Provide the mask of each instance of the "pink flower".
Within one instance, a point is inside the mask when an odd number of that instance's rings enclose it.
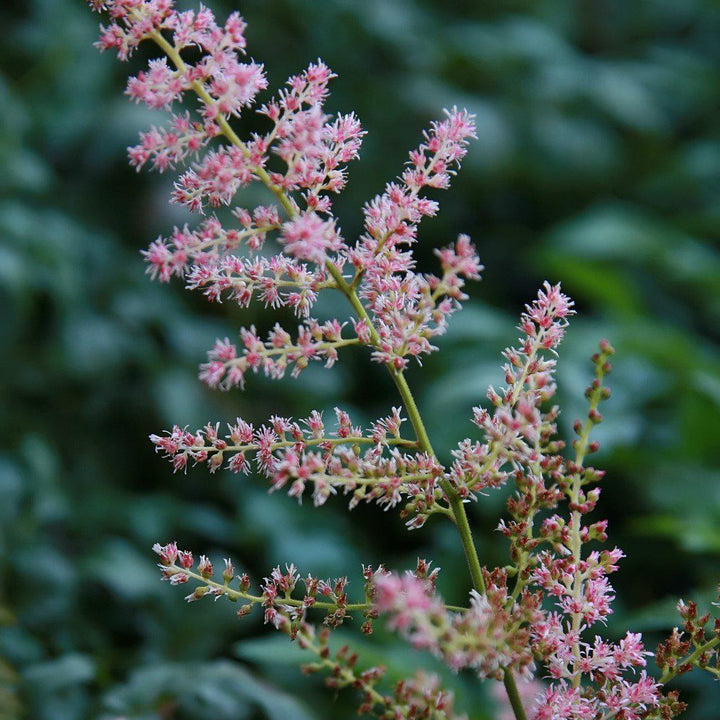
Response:
[[[534,660],[526,645],[527,631],[515,632],[512,628],[517,627],[520,617],[536,618],[538,613],[533,598],[525,598],[509,610],[505,575],[499,573],[493,576],[486,574],[487,593],[483,595],[475,591],[471,591],[469,608],[462,612],[449,612],[434,591],[434,583],[410,573],[400,576],[383,574],[374,579],[375,594],[374,601],[376,611],[389,616],[388,627],[399,632],[414,648],[427,650],[439,657],[454,671],[470,667],[481,677],[499,677],[505,668],[514,667],[525,673]]]
[[[295,219],[283,224],[280,240],[288,254],[300,260],[307,260],[320,264],[324,262],[328,254],[339,250],[342,244],[342,239],[337,233],[334,221],[321,219],[315,212],[308,212],[300,215]]]
[[[488,488],[498,487],[506,481],[510,469],[519,467],[527,462],[540,462],[543,458],[537,447],[542,437],[554,435],[556,408],[544,413],[540,406],[555,395],[554,369],[556,360],[544,357],[545,352],[556,348],[563,336],[568,316],[572,314],[572,301],[561,293],[559,286],[551,286],[546,282],[535,303],[527,306],[519,327],[524,333],[517,348],[507,348],[504,353],[507,362],[504,367],[506,387],[499,392],[491,387],[487,395],[495,409],[491,412],[480,407],[474,408],[474,422],[485,434],[485,443],[474,443],[469,439],[464,440],[453,453],[455,460],[452,470],[453,481],[462,496],[471,496]],[[555,492],[543,486],[543,492],[558,496]]]

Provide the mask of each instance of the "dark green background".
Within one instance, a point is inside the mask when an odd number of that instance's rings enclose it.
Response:
[[[140,69],[140,56],[124,66],[92,49],[98,19],[78,0],[39,0],[0,9],[0,313],[0,623],[0,719],[185,718],[300,720],[352,716],[352,696],[335,701],[316,680],[302,679],[285,639],[263,629],[258,617],[237,621],[231,604],[204,602],[187,608],[179,591],[159,582],[150,546],[173,538],[194,550],[231,556],[258,578],[285,560],[323,576],[349,573],[358,591],[360,562],[409,568],[418,554],[439,558],[447,600],[461,603],[468,585],[454,531],[441,521],[408,535],[395,515],[364,507],[349,515],[340,499],[316,511],[280,495],[267,496],[262,481],[196,470],[177,476],[152,451],[146,436],[174,424],[300,414],[341,404],[364,421],[387,411],[395,396],[385,374],[359,353],[346,352],[332,372],[312,367],[297,381],[250,378],[246,392],[210,393],[195,380],[196,367],[215,337],[232,334],[240,323],[270,324],[268,313],[209,306],[179,288],[152,284],[144,275],[139,250],[185,217],[167,203],[172,177],[136,174],[127,167],[124,148],[157,117],[123,99],[124,74]],[[465,231],[477,242],[487,272],[435,356],[410,374],[436,447],[447,457],[454,443],[472,433],[470,407],[482,401],[487,384],[501,384],[500,351],[515,339],[517,315],[544,279],[560,281],[579,307],[559,361],[564,432],[583,409],[582,393],[590,374],[588,359],[599,337],[609,337],[618,350],[598,463],[608,469],[599,513],[611,518],[611,537],[628,555],[614,581],[619,595],[609,634],[642,629],[651,645],[674,623],[673,602],[679,596],[710,601],[720,576],[720,365],[718,356],[720,196],[720,8],[708,0],[427,2],[247,0],[239,8],[248,20],[250,55],[266,64],[273,87],[320,55],[338,74],[329,110],[356,110],[369,134],[338,209],[347,238],[360,229],[360,207],[398,173],[421,131],[444,105],[464,105],[477,115],[478,136],[438,218],[423,223],[420,258]],[[506,548],[493,530],[502,511],[501,493],[480,501],[471,511],[483,558],[504,564]],[[709,678],[693,676],[681,684],[696,701],[687,720],[717,720],[720,692]],[[361,655],[368,663],[386,661],[393,677],[408,663],[408,649],[381,634]],[[494,717],[482,687],[463,674],[454,680],[460,708],[483,720]],[[318,312],[346,314],[346,308],[324,304]],[[222,18],[232,7],[216,1],[211,4]],[[433,660],[412,656],[432,669]]]

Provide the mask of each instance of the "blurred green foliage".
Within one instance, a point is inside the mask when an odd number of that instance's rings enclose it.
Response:
[[[171,476],[168,466],[152,453],[146,435],[169,425],[308,412],[341,404],[365,419],[387,410],[392,391],[381,370],[349,353],[333,371],[311,369],[299,380],[272,384],[252,377],[246,393],[210,394],[195,381],[195,368],[216,335],[227,335],[242,322],[269,323],[268,314],[213,307],[145,279],[138,250],[185,217],[166,203],[172,178],[133,174],[126,166],[124,149],[156,116],[128,104],[121,94],[127,68],[92,49],[97,20],[78,0],[29,0],[0,8],[3,41],[0,59],[0,378],[0,718],[32,720],[238,718],[309,720],[350,714],[352,697],[332,698],[317,680],[302,679],[282,638],[266,633],[257,617],[238,622],[224,603],[186,607],[177,592],[158,581],[150,545],[170,538],[217,557],[229,554],[258,578],[285,560],[320,575],[343,574],[363,562],[409,568],[417,554],[443,559],[442,589],[451,601],[460,601],[468,585],[453,529],[439,522],[409,535],[395,516],[364,507],[348,515],[341,500],[316,511],[266,492],[259,482],[197,471]],[[720,576],[720,473],[717,462],[720,421],[720,130],[720,6],[711,0],[577,0],[504,0],[495,3],[364,0],[243,0],[252,56],[266,63],[273,86],[320,55],[339,75],[329,108],[357,111],[370,135],[339,209],[348,238],[360,229],[360,206],[396,175],[422,129],[445,105],[465,105],[477,115],[479,136],[452,191],[441,196],[442,213],[422,227],[422,262],[431,261],[431,249],[462,231],[474,236],[488,270],[471,303],[454,321],[438,355],[411,373],[436,446],[448,456],[453,443],[471,433],[470,407],[483,401],[486,385],[502,383],[499,351],[514,339],[517,314],[544,278],[562,282],[580,310],[561,353],[560,376],[564,430],[581,411],[595,341],[607,335],[618,350],[598,463],[608,469],[601,509],[611,520],[611,538],[629,555],[615,579],[619,597],[612,634],[631,624],[655,640],[675,622],[672,596],[710,600]],[[504,499],[496,493],[472,510],[482,555],[489,562],[505,562],[505,546],[494,530]],[[719,693],[706,678],[693,677],[682,684],[695,701],[687,720],[716,720]],[[368,664],[384,656],[394,678],[408,665],[408,650],[381,632],[375,645],[358,640]],[[481,686],[464,676],[447,679],[459,692],[459,705],[480,720],[494,716]],[[220,15],[232,8],[225,0],[212,3]],[[419,664],[439,670],[433,660],[416,656]]]

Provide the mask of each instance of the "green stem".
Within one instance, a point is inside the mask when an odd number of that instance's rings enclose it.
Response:
[[[415,400],[403,372],[390,367],[387,367],[402,399],[411,422],[416,433],[419,447],[429,455],[435,457],[435,454]]]
[[[258,352],[262,357],[270,357],[297,354],[302,358],[303,349],[297,345],[290,345],[278,348],[270,347]],[[362,344],[357,337],[319,343],[314,346],[317,350],[337,349],[353,345],[357,345]],[[241,356],[225,362],[223,366],[228,367],[238,365],[242,365],[246,360],[246,356],[242,355]]]
[[[665,684],[675,677],[678,674],[679,668],[688,664],[692,664],[704,653],[720,644],[720,637],[715,637],[705,643],[696,647],[696,649],[681,662],[678,662],[673,669],[669,669],[664,672],[659,681],[661,684]]]
[[[474,588],[483,594],[487,591],[464,504],[455,489],[448,480],[442,480],[440,484],[448,499],[453,518],[459,534]],[[416,434],[419,448],[435,457],[434,451],[412,392],[402,371],[386,366],[398,390]],[[336,266],[328,261],[327,266],[338,287],[346,296],[357,313],[367,324],[373,341],[377,342],[379,338],[365,308],[359,300],[355,288],[347,283]],[[514,677],[511,671],[508,667],[504,672],[503,680],[516,720],[527,720]]]
[[[447,479],[442,479],[440,484],[447,497],[455,524],[459,533],[474,588],[485,595],[486,588],[476,547],[473,540],[472,533],[464,504],[454,487]],[[390,373],[402,399],[418,440],[418,446],[430,455],[436,457],[412,392],[402,371],[389,368]]]
[[[263,596],[259,596],[231,588],[227,583],[222,584],[193,571],[174,564],[166,566],[177,574],[182,574],[200,583],[204,586],[220,590],[225,596],[234,601],[239,601],[243,600],[253,604],[263,604],[266,600]],[[372,603],[355,603],[342,606],[346,611],[365,611],[372,607]],[[278,604],[296,607],[303,607],[305,601],[287,597],[277,599]],[[314,608],[328,610],[337,610],[340,606],[336,603],[321,601],[317,601],[311,606]]]
[[[478,554],[474,543],[468,518],[462,501],[452,486],[447,480],[442,480],[441,485],[448,498],[453,519],[459,534],[474,588],[484,595],[487,591],[482,573]]]
[[[343,445],[375,445],[376,441],[372,437],[352,436],[346,437],[333,437],[313,438],[301,440],[283,440],[270,444],[269,449],[272,453],[278,449],[297,446],[299,442],[306,447],[316,447],[320,445],[336,446]],[[253,452],[258,450],[259,446],[254,443],[239,445],[227,445],[221,449],[213,445],[194,445],[192,451],[212,453],[221,452],[226,453]],[[417,448],[417,441],[403,438],[388,438],[385,442],[390,446]]]
[[[512,672],[507,668],[504,673],[503,682],[513,711],[517,720],[527,720],[527,719]]]
[[[597,409],[602,398],[601,388],[604,375],[603,365],[599,364],[596,370],[596,377],[599,382],[599,386],[593,390],[589,398],[589,408],[588,417],[584,423],[574,444],[575,450],[574,464],[579,470],[574,473],[568,495],[571,506],[577,506],[581,490],[583,486],[583,471],[585,458],[588,453],[590,435],[595,423],[592,418]],[[578,604],[583,593],[587,575],[579,569],[582,557],[582,544],[581,532],[582,514],[577,510],[573,510],[571,514],[571,525],[569,534],[568,549],[571,551],[575,570],[571,588],[573,601]],[[579,611],[572,614],[572,631],[577,639],[573,644],[573,653],[577,667],[581,660],[580,633],[582,623],[582,615]],[[578,672],[572,679],[572,687],[579,688],[581,683],[581,676]]]
[[[478,555],[472,538],[472,534],[463,502],[449,481],[443,479],[440,484],[448,499],[453,518],[461,538],[462,545],[474,587],[484,594],[486,590]],[[436,457],[416,402],[403,372],[388,365],[387,368],[398,390],[417,438],[419,448],[431,456]],[[371,341],[375,344],[379,343],[379,337],[365,308],[359,298],[356,291],[343,277],[339,270],[333,263],[328,261],[326,265],[337,286],[347,298],[357,314],[368,325]]]

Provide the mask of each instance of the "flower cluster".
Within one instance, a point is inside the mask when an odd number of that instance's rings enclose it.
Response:
[[[233,213],[239,223],[239,227],[225,228],[216,217],[207,218],[193,231],[187,225],[181,228],[175,228],[169,239],[157,238],[144,253],[148,266],[148,272],[153,279],[157,278],[163,282],[169,281],[173,276],[182,277],[192,272],[190,268],[199,273],[204,268],[212,269],[219,260],[244,244],[249,251],[257,251],[262,248],[268,233],[281,227],[278,209],[273,206],[257,206],[252,213],[240,207]],[[209,297],[216,300],[216,295],[211,293]],[[224,292],[226,288],[221,288],[220,293]]]
[[[392,694],[381,694],[376,687],[386,674],[382,666],[370,667],[362,671],[357,670],[358,655],[343,646],[333,653],[330,646],[330,631],[340,626],[349,615],[358,614],[364,617],[363,632],[371,634],[373,621],[378,615],[376,595],[379,579],[389,575],[381,565],[376,571],[371,567],[364,568],[364,602],[349,603],[347,591],[347,577],[325,580],[309,575],[302,577],[294,565],[275,567],[260,585],[260,595],[250,593],[251,582],[247,574],[237,575],[231,559],[225,559],[220,577],[216,579],[213,563],[204,555],[196,562],[190,551],[179,550],[175,542],[164,545],[157,544],[152,548],[158,556],[163,578],[175,586],[195,582],[195,589],[184,598],[190,603],[205,597],[224,598],[243,603],[237,613],[239,617],[247,615],[258,605],[263,611],[264,622],[285,633],[303,649],[317,655],[316,661],[303,665],[304,673],[326,672],[326,685],[335,689],[350,687],[360,690],[362,694],[361,712],[373,713],[388,720],[467,720],[453,712],[454,697],[441,687],[436,676],[421,673],[397,683]],[[419,560],[414,578],[435,578],[426,561]],[[322,630],[308,620],[308,613],[318,611],[324,614]]]
[[[315,411],[307,418],[295,421],[279,416],[272,417],[269,423],[258,428],[239,418],[222,437],[219,433],[219,424],[209,424],[193,433],[177,426],[163,436],[152,435],[151,439],[157,449],[170,459],[175,470],[185,469],[188,463],[206,463],[212,473],[224,465],[235,473],[249,474],[253,466],[270,481],[271,490],[287,489],[288,495],[301,500],[307,488],[311,488],[314,506],[323,505],[330,496],[339,492],[350,496],[350,509],[362,502],[373,502],[387,509],[405,501],[404,515],[412,515],[413,526],[420,526],[431,512],[441,511],[439,480],[443,470],[438,461],[424,453],[402,451],[417,449],[417,441],[402,437],[401,428],[404,420],[398,407],[391,414],[372,423],[367,431],[353,424],[348,412],[336,409],[336,428],[328,432],[321,414]]]
[[[236,301],[240,307],[249,307],[256,294],[266,306],[292,308],[297,315],[307,317],[316,300],[319,289],[331,286],[322,270],[314,270],[285,256],[278,255],[270,259],[263,258],[245,259],[234,256],[225,256],[215,265],[194,266],[187,278],[187,288],[201,290],[211,300],[220,301],[224,294]]]
[[[397,184],[392,184],[365,208],[365,233],[354,246],[345,242],[332,212],[331,196],[345,188],[347,163],[358,156],[364,132],[354,114],[329,116],[323,110],[333,72],[320,61],[288,80],[287,87],[258,110],[271,124],[267,132],[242,141],[227,122],[254,101],[267,84],[262,66],[239,58],[245,50],[244,23],[235,13],[220,27],[209,10],[176,12],[171,1],[112,0],[95,5],[109,9],[113,22],[101,31],[100,49],[115,49],[123,60],[143,39],[154,41],[165,54],[127,84],[130,97],[153,108],[172,108],[190,91],[201,101],[195,116],[186,111],[173,114],[167,126],[142,133],[140,144],[129,149],[131,162],[138,169],[149,162],[161,172],[193,157],[197,161],[178,179],[172,199],[194,212],[232,203],[239,189],[256,180],[265,185],[275,201],[251,210],[234,206],[235,226],[226,227],[213,215],[196,229],[176,228],[168,239],[158,238],[145,253],[151,275],[167,282],[172,276],[185,277],[189,288],[201,290],[211,301],[229,297],[245,308],[255,297],[270,307],[287,306],[306,319],[296,339],[278,326],[262,348],[251,327],[240,332],[251,359],[236,356],[233,343],[218,343],[200,376],[211,385],[226,388],[240,384],[248,367],[279,378],[290,363],[298,373],[311,358],[334,363],[338,347],[353,341],[370,347],[374,360],[403,369],[408,359],[433,351],[432,338],[445,332],[447,320],[465,297],[462,288],[467,279],[478,279],[481,268],[474,249],[466,235],[438,254],[443,272],[438,276],[415,273],[411,255],[404,249],[415,239],[419,219],[437,213],[437,203],[420,196],[425,188],[446,188],[475,130],[469,113],[453,109],[442,122],[434,123]],[[322,325],[309,316],[320,290],[347,287],[341,271],[345,265],[356,268],[353,283],[372,318],[355,318],[356,337],[346,341],[338,337],[343,318]],[[282,252],[272,258],[253,257],[272,236]],[[192,64],[183,58],[185,50],[200,50],[201,57]]]
[[[199,378],[209,386],[226,390],[238,386],[243,387],[246,374],[249,370],[255,372],[261,371],[269,377],[276,379],[283,377],[289,367],[294,378],[313,360],[323,360],[326,368],[334,365],[338,358],[338,350],[346,346],[359,344],[359,338],[342,338],[343,325],[335,320],[329,320],[322,324],[311,318],[298,327],[295,339],[277,323],[269,333],[266,340],[261,339],[253,326],[240,329],[241,349],[227,338],[217,340],[214,347],[208,352],[208,361],[200,366]]]
[[[696,603],[680,601],[676,607],[683,622],[682,629],[676,627],[665,641],[659,644],[656,655],[656,663],[663,673],[662,680],[666,682],[677,675],[687,673],[695,667],[699,667],[713,675],[716,679],[720,679],[720,618],[714,618],[708,613],[700,614]],[[718,592],[718,601],[712,604],[720,608],[720,586]]]
[[[507,578],[503,571],[497,571],[492,576],[485,574],[486,593],[481,594],[473,589],[470,596],[469,607],[459,612],[449,612],[440,598],[434,591],[433,580],[423,580],[414,575],[379,575],[375,581],[377,610],[390,616],[388,627],[399,631],[417,649],[427,650],[439,657],[453,670],[471,668],[482,678],[492,677],[501,679],[506,669],[513,668],[525,674],[534,663],[529,641],[529,626],[539,618],[539,595],[527,593],[508,610]]]
[[[326,581],[288,566],[274,568],[253,595],[250,578],[226,559],[218,577],[209,558],[178,549],[177,544],[155,545],[163,578],[175,585],[194,584],[187,600],[224,597],[241,603],[240,617],[259,605],[267,622],[317,658],[304,671],[328,673],[327,684],[336,689],[351,687],[360,692],[360,711],[388,720],[456,720],[452,697],[433,676],[417,674],[381,693],[384,667],[357,668],[357,655],[347,647],[331,648],[331,630],[357,614],[367,635],[380,615],[416,648],[429,651],[453,670],[470,669],[482,679],[502,680],[514,720],[670,720],[684,705],[662,686],[676,675],[698,666],[716,675],[720,627],[690,603],[679,605],[684,624],[658,649],[659,681],[645,673],[647,653],[639,634],[629,632],[615,643],[590,633],[611,614],[615,593],[608,579],[624,554],[618,549],[588,549],[586,545],[607,540],[607,521],[586,518],[598,505],[602,473],[585,462],[599,447],[589,433],[603,419],[597,407],[610,394],[603,384],[614,349],[604,340],[594,358],[595,377],[587,391],[589,414],[573,426],[577,437],[568,453],[557,431],[555,355],[574,309],[559,286],[546,283],[521,316],[519,345],[504,350],[504,388],[488,390],[489,408],[475,407],[473,421],[480,435],[459,442],[447,467],[438,460],[404,373],[409,362],[437,350],[435,343],[465,299],[466,282],[479,279],[483,267],[467,235],[436,251],[438,274],[419,272],[413,252],[421,219],[436,215],[439,204],[425,192],[447,188],[476,133],[472,115],[454,107],[430,127],[399,178],[364,206],[364,229],[356,241],[347,241],[333,212],[332,197],[345,189],[348,163],[358,157],[365,132],[354,113],[331,116],[324,111],[333,72],[320,60],[289,79],[285,87],[257,108],[261,130],[243,139],[233,129],[232,120],[254,105],[268,85],[263,66],[245,58],[245,22],[236,12],[220,24],[208,8],[179,12],[171,0],[89,0],[94,9],[110,14],[97,45],[126,61],[142,41],[153,42],[161,54],[126,85],[130,99],[170,113],[167,125],[149,129],[129,151],[131,165],[164,171],[187,165],[176,181],[171,200],[204,217],[194,226],[176,227],[170,236],[157,238],[145,253],[150,276],[165,282],[177,277],[215,303],[227,299],[246,309],[252,302],[291,310],[301,321],[294,333],[277,324],[262,338],[252,326],[240,328],[238,341],[218,339],[199,371],[202,381],[223,390],[243,385],[250,370],[275,378],[299,374],[312,360],[334,365],[342,348],[360,346],[387,369],[404,405],[363,429],[339,408],[330,431],[317,410],[301,421],[275,415],[259,428],[240,418],[222,433],[218,422],[193,431],[179,426],[150,440],[178,471],[193,463],[244,474],[255,471],[300,501],[307,490],[316,506],[342,492],[352,507],[364,501],[399,510],[410,528],[419,528],[434,514],[450,518],[457,529],[473,583],[466,607],[447,606],[435,590],[436,573],[425,560],[405,576],[365,566],[362,601],[349,602],[346,576]],[[497,569],[481,567],[465,505],[507,482],[515,485],[498,529],[509,541],[509,565]],[[327,291],[346,302],[347,314],[320,321],[311,315],[319,294]],[[237,192],[253,182],[265,187],[267,202],[251,209],[235,204]],[[213,212],[219,206],[229,207],[227,225]],[[413,432],[401,432],[406,413]],[[311,616],[323,613],[321,627]]]
[[[204,554],[196,561],[191,551],[179,550],[175,541],[165,545],[156,543],[153,548],[160,560],[158,566],[162,572],[162,577],[174,585],[182,585],[192,582],[197,584],[194,589],[185,599],[190,603],[205,597],[225,597],[232,601],[244,603],[238,612],[240,616],[248,614],[256,605],[262,608],[265,622],[279,629],[289,630],[292,625],[305,620],[307,612],[312,608],[325,612],[324,625],[335,628],[341,625],[348,612],[362,613],[366,619],[366,632],[371,632],[372,621],[376,616],[370,601],[371,581],[374,576],[385,572],[382,567],[375,571],[370,568],[365,570],[367,577],[364,603],[349,604],[346,590],[347,577],[325,580],[309,575],[301,577],[294,565],[287,565],[283,571],[278,565],[260,585],[260,595],[250,593],[251,583],[248,574],[236,575],[234,565],[230,559],[224,559],[223,568],[218,578],[212,562]],[[304,587],[304,592],[299,592],[300,587]]]
[[[416,240],[418,224],[423,217],[436,214],[438,205],[419,194],[426,187],[448,188],[453,167],[459,164],[466,152],[467,139],[475,136],[474,122],[469,113],[452,108],[443,122],[433,123],[424,143],[410,154],[410,164],[398,183],[389,183],[384,192],[365,207],[365,233],[348,255],[356,270],[356,278],[361,278],[359,295],[366,303],[378,336],[373,359],[400,369],[406,367],[408,357],[416,357],[438,349],[430,343],[430,339],[445,332],[448,317],[465,297],[461,289],[466,279],[479,279],[482,267],[467,236],[461,235],[455,246],[438,252],[443,272],[442,276],[419,275],[414,272],[415,261],[408,249]]]
[[[500,392],[491,387],[487,394],[493,406],[492,413],[480,407],[474,408],[474,423],[483,433],[486,442],[463,440],[453,452],[455,459],[452,469],[452,480],[462,498],[474,498],[477,493],[503,485],[512,472],[522,467],[540,462],[547,445],[556,431],[555,421],[558,411],[555,406],[545,411],[542,406],[554,396],[556,388],[554,377],[555,359],[546,355],[555,351],[563,338],[568,317],[574,313],[572,301],[562,293],[559,285],[553,286],[547,284],[522,316],[519,328],[523,333],[517,348],[507,348],[503,353],[506,360],[504,367],[506,386]],[[536,494],[542,495],[547,503],[553,503],[559,498],[544,487],[536,487]]]

